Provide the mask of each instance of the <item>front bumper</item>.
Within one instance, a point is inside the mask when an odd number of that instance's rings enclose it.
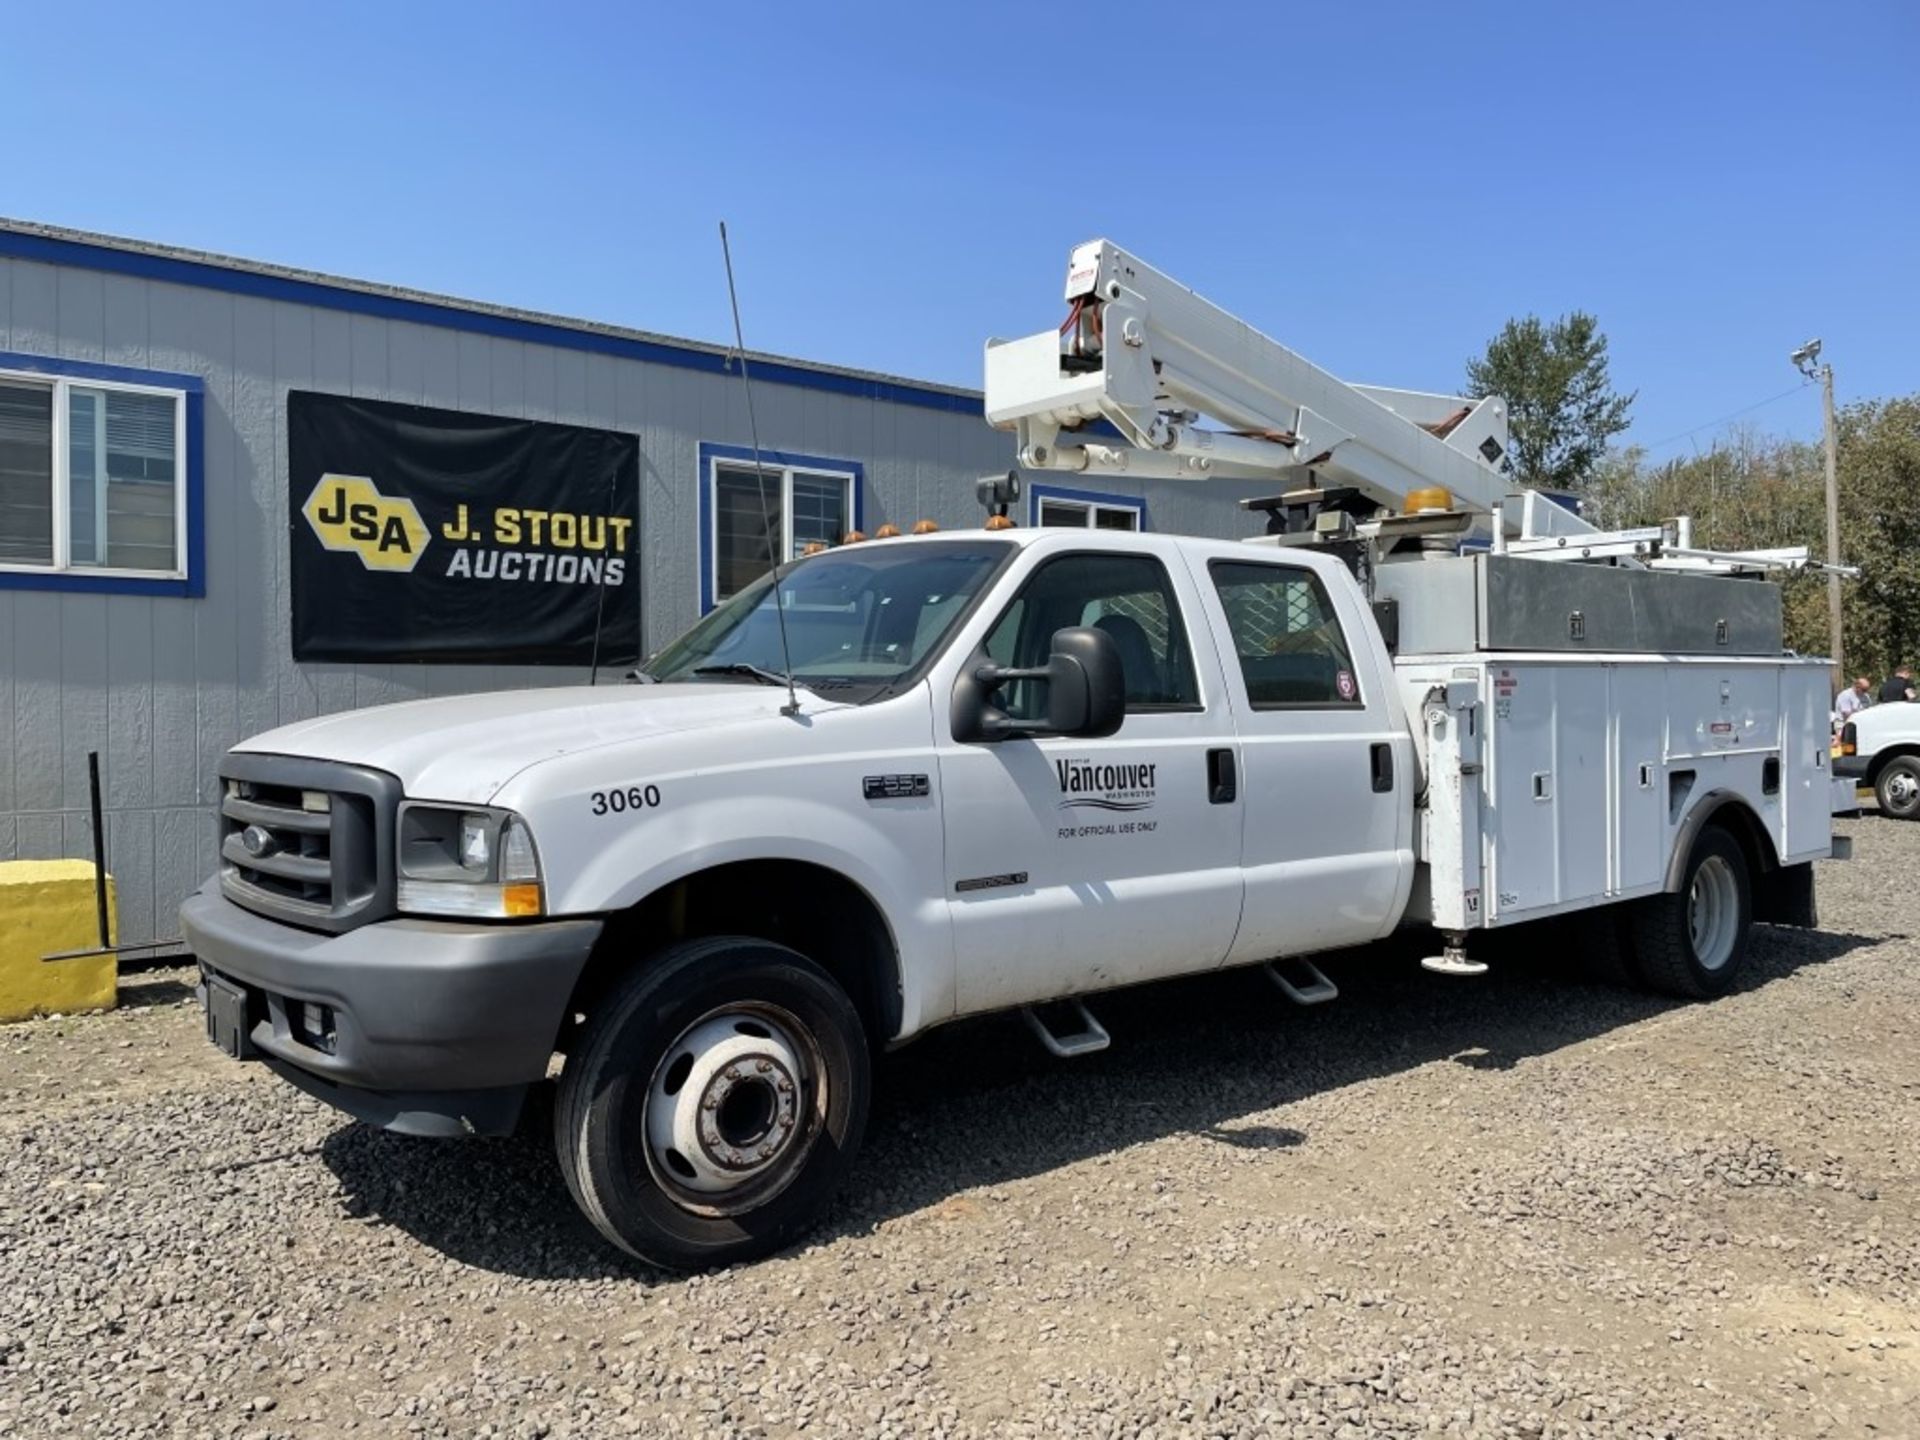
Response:
[[[263,918],[228,901],[211,881],[181,906],[182,935],[204,971],[245,989],[246,1039],[276,1071],[308,1091],[362,1118],[409,1133],[487,1133],[512,1128],[525,1087],[544,1078],[570,995],[604,926],[595,918],[506,925],[399,919],[371,924],[336,935],[311,932]]]
[[[1832,771],[1837,776],[1863,780],[1869,770],[1871,756],[1853,755],[1839,755],[1832,758]]]

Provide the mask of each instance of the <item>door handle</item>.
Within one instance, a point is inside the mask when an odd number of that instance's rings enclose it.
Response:
[[[1228,748],[1217,748],[1207,751],[1207,772],[1210,804],[1232,803],[1237,797],[1237,776],[1234,752]]]
[[[1373,793],[1386,793],[1392,791],[1394,784],[1394,772],[1392,748],[1389,743],[1379,742],[1371,746],[1371,784]]]

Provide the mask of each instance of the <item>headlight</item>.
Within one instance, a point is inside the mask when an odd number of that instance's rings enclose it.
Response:
[[[509,812],[406,802],[399,809],[397,844],[399,862],[398,907],[404,913],[469,918],[522,918],[542,915],[544,908],[538,857],[526,822]]]

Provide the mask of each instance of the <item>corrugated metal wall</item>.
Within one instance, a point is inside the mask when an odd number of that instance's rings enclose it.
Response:
[[[202,600],[0,590],[0,859],[89,856],[86,753],[101,751],[110,865],[118,880],[123,938],[172,936],[175,906],[215,868],[211,807],[219,757],[238,738],[313,714],[428,695],[582,680],[580,670],[418,665],[297,665],[290,660],[285,393],[299,388],[631,431],[640,437],[642,598],[647,649],[654,649],[697,617],[696,453],[699,442],[748,443],[745,401],[737,379],[600,354],[74,267],[0,258],[0,350],[196,375],[205,378],[205,596]],[[867,528],[931,517],[950,527],[979,523],[972,481],[1009,465],[1011,442],[975,416],[766,382],[754,390],[762,446],[863,462]],[[1254,532],[1227,488],[1150,482],[1137,488],[1102,480],[1097,489],[1146,495],[1153,529],[1225,536]]]

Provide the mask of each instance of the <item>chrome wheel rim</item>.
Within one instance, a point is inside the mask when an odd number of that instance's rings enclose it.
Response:
[[[711,1010],[685,1029],[663,1052],[648,1085],[642,1128],[647,1165],[652,1178],[681,1207],[703,1215],[732,1215],[762,1204],[787,1187],[803,1167],[821,1127],[827,1100],[825,1065],[810,1030],[788,1011],[768,1004],[742,1003]]]
[[[1696,960],[1705,970],[1716,971],[1725,966],[1731,957],[1737,936],[1739,921],[1739,898],[1737,878],[1731,864],[1720,855],[1709,855],[1697,869],[1690,888],[1688,914],[1691,947]]]
[[[1886,796],[1888,807],[1904,814],[1914,808],[1920,802],[1920,776],[1908,770],[1902,769],[1888,776],[1886,786]]]

